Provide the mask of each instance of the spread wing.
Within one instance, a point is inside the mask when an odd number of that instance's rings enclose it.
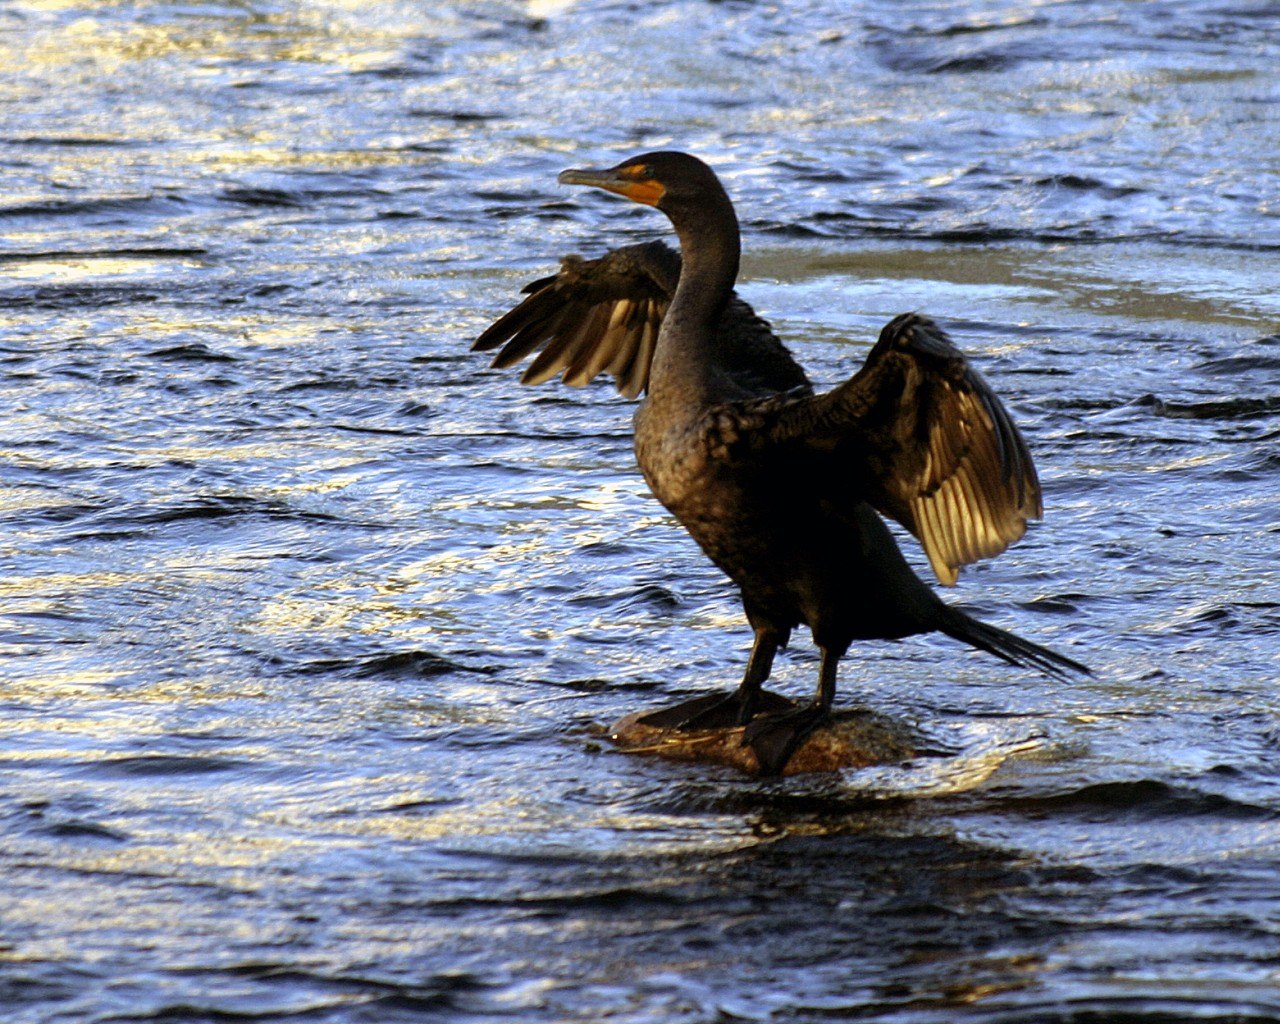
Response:
[[[728,458],[743,443],[754,449],[798,446],[820,455],[823,465],[839,479],[851,482],[861,497],[904,526],[919,539],[940,582],[954,585],[960,566],[998,554],[1024,534],[1027,520],[1043,514],[1038,478],[1025,443],[997,396],[938,326],[925,317],[908,313],[887,324],[858,374],[832,391],[815,396],[781,394],[768,399],[719,406],[711,415],[712,451]]]
[[[645,390],[659,328],[677,284],[681,265],[679,255],[662,241],[617,248],[599,259],[565,258],[558,274],[529,283],[522,291],[529,296],[480,335],[472,350],[488,351],[502,346],[491,364],[498,368],[510,367],[535,351],[539,352],[522,377],[523,383],[536,385],[562,372],[564,383],[582,387],[602,372],[612,373],[620,393],[631,399]]]

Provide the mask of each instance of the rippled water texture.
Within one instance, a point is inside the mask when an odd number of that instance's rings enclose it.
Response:
[[[1280,587],[1280,15],[1273,4],[1238,2],[501,3],[14,0],[0,7],[0,771],[0,1015],[13,1022],[398,1021],[1270,1021],[1280,1016]],[[689,148],[716,163],[741,208],[746,250],[742,288],[823,382],[846,377],[889,315],[914,307],[939,316],[1013,408],[1042,467],[1048,518],[1002,559],[969,570],[950,599],[1093,665],[1094,679],[1056,683],[931,637],[854,649],[843,668],[841,698],[913,721],[933,751],[910,766],[769,784],[610,752],[599,731],[624,713],[739,676],[749,637],[730,588],[647,494],[630,455],[630,408],[606,389],[524,388],[468,351],[469,340],[561,255],[665,234],[656,213],[555,185],[556,171],[661,147]],[[780,662],[779,689],[807,692],[816,664],[800,641]]]

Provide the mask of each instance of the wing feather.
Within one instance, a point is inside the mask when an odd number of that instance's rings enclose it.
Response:
[[[558,328],[564,312],[563,306],[555,305],[550,294],[538,293],[507,314],[488,329],[480,340],[485,340],[485,335],[499,336],[509,339],[503,348],[494,359],[492,365],[497,368],[505,368],[514,365],[544,344]]]
[[[627,323],[633,310],[639,304],[628,300],[619,300],[613,304],[607,324],[593,345],[583,347],[575,359],[565,370],[564,382],[572,386],[583,386],[604,370],[612,363],[620,360],[632,344]]]
[[[760,448],[792,449],[799,446],[818,456],[835,479],[855,486],[843,488],[902,524],[919,539],[940,582],[954,585],[961,566],[998,554],[1024,534],[1027,520],[1042,515],[1039,481],[1025,443],[997,396],[938,326],[923,316],[908,313],[887,324],[863,367],[849,381],[827,393],[784,395],[717,407],[709,422],[729,422],[722,436],[743,439],[757,458]],[[712,449],[724,457],[734,458],[735,443],[721,443]]]
[[[657,333],[679,279],[680,256],[662,241],[618,248],[595,260],[567,257],[557,274],[534,281],[522,289],[529,296],[480,335],[472,350],[499,350],[491,363],[496,368],[508,368],[534,353],[538,353],[522,377],[523,384],[539,384],[559,374],[571,386],[584,386],[603,372],[612,375],[620,392],[632,399],[646,389]]]
[[[591,307],[577,320],[574,315],[577,311],[570,307],[557,317],[556,329],[548,332],[549,339],[522,376],[521,382],[525,384],[541,384],[563,370],[566,375],[579,353],[589,350],[597,341],[608,321],[610,307],[604,304]]]
[[[650,366],[654,355],[662,315],[657,303],[650,302],[649,306],[651,311],[642,326],[638,343],[627,364],[618,374],[618,384],[620,392],[628,398],[635,398],[646,388]]]

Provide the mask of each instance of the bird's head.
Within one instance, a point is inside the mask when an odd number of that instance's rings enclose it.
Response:
[[[711,202],[727,201],[727,195],[713,171],[699,158],[677,151],[659,151],[630,158],[607,170],[572,169],[562,172],[558,179],[560,183],[592,186],[622,195],[635,202],[656,207],[670,215],[681,208]]]

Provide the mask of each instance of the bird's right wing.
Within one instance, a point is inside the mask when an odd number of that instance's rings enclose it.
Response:
[[[820,395],[785,392],[767,398],[727,404],[711,409],[707,422],[708,440],[713,458],[757,458],[767,450],[784,457],[808,452],[837,487],[846,480],[853,484],[852,492],[908,528],[921,542],[941,583],[954,584],[960,566],[997,554],[1023,535],[1027,520],[1042,515],[1040,486],[1029,451],[999,398],[938,326],[923,316],[907,314],[888,323],[860,371],[839,387]]]
[[[522,291],[529,296],[480,335],[472,350],[487,351],[501,347],[491,365],[498,368],[510,367],[535,351],[540,352],[522,376],[522,383],[538,384],[562,372],[564,383],[581,387],[602,372],[612,373],[619,391],[628,398],[637,397],[646,387],[659,328],[677,286],[681,264],[679,255],[662,241],[620,247],[593,261],[573,255],[563,260],[559,273],[527,284]]]

